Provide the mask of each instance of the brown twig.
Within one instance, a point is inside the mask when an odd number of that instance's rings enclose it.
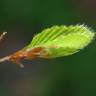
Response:
[[[7,57],[0,58],[0,62],[8,61],[10,58],[10,56],[5,56]]]
[[[0,37],[0,42],[2,40],[7,33],[8,32],[3,32]]]

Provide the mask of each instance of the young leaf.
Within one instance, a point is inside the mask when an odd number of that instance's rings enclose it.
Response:
[[[73,54],[77,52],[81,49],[85,47],[92,41],[95,34],[93,31],[94,30],[89,29],[88,27],[83,25],[79,25],[73,26],[74,25],[68,26],[60,25],[62,26],[54,26],[50,28],[48,28],[44,30],[40,33],[38,34],[34,37],[33,38],[32,42],[26,47],[26,50],[30,50],[37,47],[41,47],[43,48],[43,52],[41,52],[40,57],[44,57],[43,58],[47,56],[49,58],[53,57],[52,58],[56,57],[65,56]]]

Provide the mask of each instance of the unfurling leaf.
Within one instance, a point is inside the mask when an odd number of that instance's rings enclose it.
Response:
[[[88,26],[82,25],[78,25],[72,26],[74,25],[68,26],[63,25],[59,26],[55,25],[57,26],[53,26],[49,28],[44,29],[42,32],[34,36],[32,40],[29,45],[25,47],[19,51],[14,53],[14,54],[8,56],[6,57],[10,57],[6,60],[12,61],[16,63],[21,64],[20,61],[22,59],[26,59],[30,60],[36,58],[36,57],[45,58],[54,58],[58,57],[71,55],[77,52],[81,49],[82,49],[88,45],[93,39],[95,35],[94,31],[87,27]]]
[[[77,52],[81,49],[82,49],[86,46],[92,41],[95,34],[93,31],[86,26],[82,25],[78,25],[74,26],[73,25],[69,26],[60,25],[62,26],[54,26],[50,28],[48,28],[44,30],[40,33],[38,34],[34,37],[33,37],[32,41],[26,48],[26,50],[32,50],[33,48],[42,47],[44,51],[43,54],[41,51],[40,57],[42,57],[46,56],[47,53],[47,56],[54,58],[55,57],[65,56],[73,54]]]

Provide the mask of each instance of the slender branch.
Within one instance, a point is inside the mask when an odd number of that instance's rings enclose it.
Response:
[[[10,56],[5,56],[7,57],[0,58],[0,62],[8,61],[10,58]]]
[[[9,60],[10,56],[5,56],[7,57],[0,58],[0,62],[3,62]],[[7,33],[8,32],[3,32],[0,37],[0,42],[2,40]]]
[[[0,40],[2,40],[7,33],[8,32],[3,32],[0,37]]]

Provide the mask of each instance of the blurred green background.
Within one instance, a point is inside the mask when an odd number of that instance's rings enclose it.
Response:
[[[24,61],[25,68],[24,69],[18,68],[20,67],[10,62],[5,62],[0,64],[0,96],[96,96],[96,46],[95,39],[88,47],[78,53],[71,56],[48,60],[41,59],[37,59],[30,62],[31,61]],[[8,33],[5,39],[1,42],[0,43],[0,57],[10,54],[22,48],[28,44],[31,40],[34,35],[38,33],[43,29],[47,27],[49,27],[53,25],[59,25],[63,24],[68,25],[83,24],[87,25],[93,29],[96,30],[96,1],[94,0],[0,0],[0,32],[7,31]]]

